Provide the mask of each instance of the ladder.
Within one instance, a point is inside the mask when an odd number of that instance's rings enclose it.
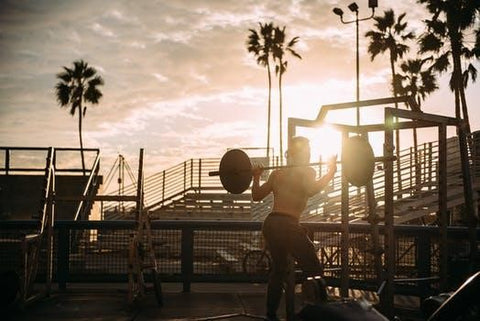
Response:
[[[137,190],[136,211],[137,228],[132,234],[128,252],[128,300],[130,304],[143,297],[150,288],[147,287],[144,277],[144,273],[150,269],[151,274],[151,278],[156,299],[159,306],[163,306],[163,298],[160,279],[158,275],[157,263],[153,246],[150,217],[149,212],[143,208],[144,198],[143,181],[143,148],[140,151]],[[144,242],[146,237],[146,245]]]
[[[153,290],[157,302],[160,307],[163,306],[163,297],[160,278],[159,277],[157,267],[157,263],[153,246],[150,217],[149,212],[145,211],[142,211],[139,216],[137,230],[132,235],[129,246],[128,257],[128,285],[129,283],[128,300],[131,305],[137,300],[146,295],[147,291]],[[144,273],[150,270],[153,287],[147,287],[144,277]]]

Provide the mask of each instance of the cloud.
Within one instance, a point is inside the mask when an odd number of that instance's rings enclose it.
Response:
[[[78,120],[56,104],[54,92],[55,74],[78,58],[83,59],[96,68],[105,80],[99,106],[89,106],[84,124],[84,138],[88,146],[100,147],[110,160],[118,150],[135,160],[141,145],[147,149],[147,165],[161,169],[191,158],[221,156],[227,147],[255,145],[265,146],[266,136],[267,73],[244,48],[249,28],[258,28],[258,22],[271,22],[287,28],[287,38],[299,36],[298,50],[303,60],[288,57],[288,69],[283,79],[284,121],[289,117],[314,118],[322,104],[355,100],[355,29],[353,24],[343,25],[332,12],[333,7],[347,5],[336,1],[229,1],[225,0],[129,1],[51,1],[35,2],[3,1],[0,13],[0,145],[47,145],[78,146]],[[389,63],[387,56],[380,56],[371,62],[366,50],[367,40],[362,36],[360,44],[361,97],[365,99],[389,96]],[[422,8],[409,2],[387,0],[379,2],[378,15],[391,6],[398,12],[407,12],[408,23],[417,33],[422,32]],[[436,111],[452,110],[448,88],[432,100]],[[277,79],[273,72],[273,125],[278,121],[278,100]],[[478,84],[468,87],[471,102],[478,100]],[[373,20],[360,23],[361,36],[373,25]],[[480,112],[472,109],[474,128],[480,123]],[[369,15],[369,9],[362,4],[360,15]],[[278,130],[274,128],[274,142],[278,145]]]

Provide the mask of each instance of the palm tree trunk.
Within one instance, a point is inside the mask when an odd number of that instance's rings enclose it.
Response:
[[[470,245],[470,261],[475,263],[477,255],[477,241],[476,234],[477,218],[475,214],[475,208],[477,207],[477,203],[473,198],[473,184],[470,170],[468,152],[468,145],[470,130],[466,100],[464,95],[461,64],[460,57],[460,49],[459,42],[452,41],[459,38],[451,36],[453,61],[454,61],[454,74],[455,96],[456,115],[458,120],[462,120],[461,113],[463,110],[463,117],[464,123],[457,127],[457,131],[459,139],[461,163],[461,168],[463,179],[463,183],[465,199],[466,219],[468,226],[468,230]],[[471,263],[470,268],[471,272],[475,271]]]
[[[270,65],[267,60],[268,85],[268,107],[267,118],[268,116],[267,125],[267,160],[270,164],[270,141],[271,121],[271,91],[272,85],[271,76]]]
[[[83,174],[85,177],[86,173],[85,168],[84,153],[83,148],[82,129],[82,107],[80,103],[79,110],[79,131],[80,149],[81,154],[82,168]]]
[[[396,129],[395,133],[396,139],[396,146],[395,151],[396,149],[396,155],[397,179],[398,191],[402,190],[401,172],[400,155],[400,133],[399,129]],[[394,60],[392,55],[390,55],[390,64],[391,66],[392,78],[393,94],[396,99],[397,95],[397,94],[394,82],[395,76],[395,67]],[[398,109],[398,104],[395,100],[395,108]],[[397,122],[399,118],[395,118],[395,122]],[[401,194],[399,194],[400,196],[401,198]]]
[[[282,119],[283,115],[282,96],[282,67],[283,62],[281,59],[280,62],[279,83],[279,126],[280,156],[280,164],[282,167],[283,163],[283,156],[284,158],[283,151],[283,137],[282,123],[283,123]]]

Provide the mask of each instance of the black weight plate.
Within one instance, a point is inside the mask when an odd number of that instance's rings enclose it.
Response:
[[[240,194],[250,187],[252,176],[252,167],[250,159],[246,153],[238,149],[232,149],[225,153],[220,162],[219,170],[220,174],[220,179],[223,187],[229,192],[233,194]]]

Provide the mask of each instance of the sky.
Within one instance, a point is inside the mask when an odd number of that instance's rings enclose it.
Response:
[[[297,35],[300,39],[295,48],[302,60],[287,55],[288,69],[283,78],[283,118],[285,143],[288,117],[315,119],[322,105],[355,101],[355,24],[342,24],[332,10],[336,6],[343,8],[345,21],[355,18],[347,8],[351,1],[337,0],[251,1],[212,0],[102,1],[84,0],[0,1],[0,146],[30,146],[79,147],[78,118],[70,115],[68,109],[59,107],[55,97],[56,74],[65,66],[70,67],[75,60],[82,59],[95,68],[106,82],[101,89],[103,96],[98,105],[88,105],[83,127],[84,147],[101,149],[103,170],[108,170],[119,153],[135,168],[140,147],[145,149],[145,171],[147,175],[169,168],[191,158],[220,158],[228,148],[265,147],[267,130],[267,77],[265,69],[257,65],[254,57],[245,50],[249,28],[258,28],[258,23],[272,22],[279,26],[286,26],[287,40]],[[360,22],[360,99],[390,97],[390,68],[387,55],[380,55],[372,62],[367,52],[368,39],[363,36],[373,25],[373,20]],[[398,14],[406,12],[407,29],[419,34],[425,31],[421,20],[429,17],[416,1],[378,0],[377,16],[391,8]],[[426,99],[422,106],[425,112],[454,116],[454,100],[447,83],[448,74],[440,78],[440,89]],[[469,84],[467,91],[472,130],[480,130],[480,112],[477,105],[480,100],[479,83]],[[275,154],[279,152],[278,125],[278,88],[274,77],[272,105],[272,142]],[[339,142],[329,132],[312,136],[313,148],[328,150],[334,154]],[[381,121],[383,115],[379,109],[361,114],[365,122]],[[371,15],[366,0],[359,0],[360,18]],[[347,115],[333,115],[331,121],[353,121],[353,111]],[[407,57],[414,58],[419,50],[413,41]],[[431,133],[425,132],[420,140],[429,141]],[[382,147],[379,139],[373,143],[376,150]],[[407,136],[401,148],[407,147],[410,140]]]

